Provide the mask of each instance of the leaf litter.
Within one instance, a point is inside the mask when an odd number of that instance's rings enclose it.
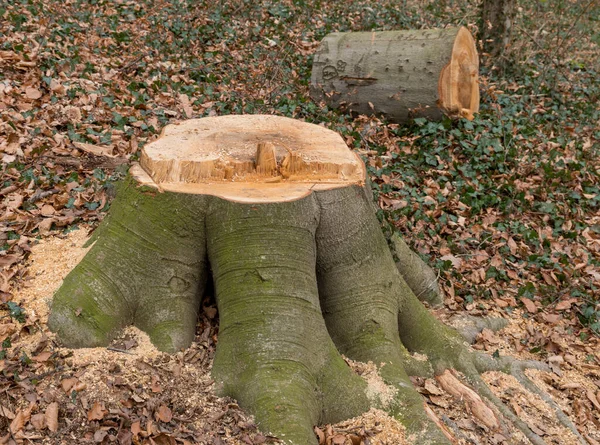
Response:
[[[63,276],[82,256],[81,242],[108,210],[116,181],[122,177],[143,144],[153,139],[162,126],[187,118],[233,113],[275,113],[319,123],[339,132],[365,158],[380,207],[413,248],[438,267],[446,307],[436,314],[446,320],[455,312],[504,317],[511,323],[499,333],[484,330],[473,347],[490,353],[547,361],[554,373],[530,373],[532,378],[552,395],[591,444],[599,443],[599,324],[600,204],[597,119],[588,106],[597,102],[598,47],[586,27],[593,26],[594,10],[575,18],[581,5],[571,4],[559,14],[546,4],[523,2],[515,21],[521,36],[513,50],[543,64],[529,65],[524,76],[497,76],[492,70],[482,77],[482,117],[471,124],[417,123],[406,131],[376,118],[342,116],[308,100],[308,60],[326,31],[437,27],[477,20],[472,2],[441,2],[436,9],[419,2],[406,2],[399,13],[396,2],[332,2],[310,12],[289,1],[276,5],[193,2],[88,2],[34,0],[26,6],[15,1],[0,5],[0,148],[2,183],[0,187],[0,301],[4,310],[0,320],[1,368],[0,428],[13,436],[0,436],[0,443],[70,443],[81,439],[97,443],[263,443],[273,439],[258,432],[233,401],[212,395],[209,371],[217,333],[216,307],[205,305],[193,347],[171,357],[155,351],[144,334],[130,328],[108,349],[74,351],[59,348],[45,326],[48,302]],[[439,388],[434,380],[414,381],[430,405],[463,443],[512,443],[477,424],[459,402]],[[344,432],[347,424],[322,428],[327,443],[356,440],[373,443],[379,430],[401,430],[380,412],[357,421],[353,433]],[[547,436],[560,437],[540,405],[534,409],[518,397],[514,401]],[[496,379],[498,394],[521,391],[513,382]],[[526,31],[532,17],[546,24],[531,37]]]

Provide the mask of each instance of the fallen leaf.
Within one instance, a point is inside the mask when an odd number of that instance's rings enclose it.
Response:
[[[96,430],[93,437],[94,442],[99,443],[103,442],[107,435],[108,435],[108,431],[101,429],[97,430]]]
[[[33,357],[33,360],[37,362],[45,362],[52,356],[52,352],[48,351],[44,351]]]
[[[559,302],[556,306],[555,309],[559,311],[570,309],[570,308],[572,304],[572,300],[567,300]]]
[[[113,152],[114,147],[110,146],[100,146],[87,143],[73,142],[73,145],[80,150],[85,151],[83,152],[89,153],[95,156],[114,157]]]
[[[452,265],[455,269],[459,269],[463,262],[463,260],[453,255],[449,254],[441,257],[441,260],[446,261],[450,261]]]
[[[266,436],[265,436],[261,434],[257,434],[253,439],[253,444],[258,445],[265,443],[267,439]]]
[[[11,433],[14,434],[23,429],[25,425],[30,419],[30,409],[26,409],[24,410],[19,410],[14,418],[11,423],[9,427]]]
[[[434,383],[433,379],[426,379],[423,387],[427,392],[428,394],[435,395],[442,395],[444,392]]]
[[[522,296],[521,301],[524,305],[529,313],[536,313],[538,309],[534,302],[528,298]]]
[[[124,429],[118,432],[117,439],[119,445],[131,445],[132,443],[133,436],[131,432]]]
[[[512,237],[509,237],[507,241],[507,244],[509,248],[512,255],[514,255],[517,253],[518,247],[516,243]]]
[[[40,211],[41,215],[44,216],[51,216],[55,214],[55,210],[53,206],[48,204],[44,204],[46,205],[43,205]]]
[[[172,417],[172,413],[170,409],[165,405],[160,405],[156,413],[156,418],[161,421],[167,423],[171,421]]]
[[[135,421],[137,422],[133,422],[130,429],[132,433],[134,436],[138,436],[141,432],[142,430],[140,421]]]
[[[157,445],[176,445],[176,443],[175,439],[171,436],[164,433],[162,433],[154,437],[152,437],[152,439],[156,444]]]
[[[341,434],[335,434],[331,439],[331,444],[334,445],[344,445],[344,444],[346,440],[346,436]]]
[[[548,359],[549,366],[555,374],[559,375],[559,377],[562,373],[560,367],[561,364],[564,363],[564,359],[562,356],[556,355],[554,356],[550,356]]]
[[[596,409],[600,412],[600,402],[597,398],[593,391],[588,389],[586,394],[588,398],[592,403]]]
[[[58,421],[59,407],[57,402],[51,402],[47,407],[44,415],[45,417],[45,422],[48,429],[52,432],[58,432]]]
[[[46,235],[51,231],[52,225],[55,221],[55,218],[44,218],[37,226],[41,235]]]
[[[107,412],[108,412],[105,408],[103,403],[99,402],[95,402],[92,407],[87,413],[88,421],[97,420],[102,420]]]
[[[31,417],[30,422],[36,430],[40,431],[44,429],[46,427],[46,423],[44,414],[40,413],[32,416]]]
[[[319,445],[324,445],[325,443],[325,435],[323,431],[319,428],[315,426],[314,429],[314,431],[317,436],[319,443]]]
[[[66,378],[68,379],[63,379],[61,382],[61,386],[63,390],[63,391],[68,392],[71,390],[74,385],[78,382],[77,378]]]
[[[35,88],[31,87],[27,87],[25,90],[25,94],[27,98],[32,100],[36,100],[42,97],[42,92]]]
[[[10,420],[14,419],[15,418],[15,414],[8,408],[2,405],[0,405],[0,416],[2,416]]]

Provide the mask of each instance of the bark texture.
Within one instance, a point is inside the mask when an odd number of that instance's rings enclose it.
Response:
[[[392,122],[405,123],[414,117],[427,117],[438,121],[445,114],[455,117],[460,116],[472,118],[479,108],[479,94],[477,82],[478,68],[477,53],[473,39],[466,28],[449,28],[451,29],[344,33],[331,33],[324,38],[314,57],[311,81],[311,95],[316,100],[324,100],[327,104],[360,114],[382,114]]]
[[[119,187],[117,198],[112,202],[110,214],[97,230],[89,243],[93,245],[85,257],[65,279],[61,287],[54,296],[51,314],[48,322],[50,329],[58,333],[63,342],[70,347],[105,346],[125,326],[133,324],[148,333],[153,343],[162,350],[172,352],[189,346],[193,339],[199,304],[207,277],[206,245],[203,218],[205,197],[166,193],[162,195],[153,189],[141,188],[130,178]]]
[[[194,336],[196,319],[210,263],[220,318],[219,339],[212,372],[219,393],[237,399],[242,407],[253,415],[261,429],[294,445],[316,445],[312,426],[354,417],[374,406],[386,410],[405,425],[413,443],[448,445],[453,441],[438,426],[440,421],[429,417],[422,399],[412,385],[408,375],[433,376],[451,368],[459,370],[482,396],[496,405],[503,407],[478,376],[484,370],[510,370],[510,361],[497,361],[471,351],[457,332],[441,324],[425,308],[399,273],[364,186],[358,185],[318,191],[295,201],[251,204],[231,202],[218,197],[157,191],[128,178],[120,189],[108,217],[94,235],[93,246],[81,263],[68,275],[54,298],[49,324],[64,343],[75,348],[106,345],[122,326],[132,323],[148,333],[157,347],[169,352],[188,347]],[[384,382],[395,390],[391,403],[368,391],[366,382],[351,371],[341,354],[354,360],[375,363]],[[505,407],[499,411],[521,428],[535,445],[545,443]],[[494,428],[501,428],[484,408],[484,402],[470,397]],[[430,361],[418,361],[411,355],[414,351],[427,355]],[[460,391],[472,395],[467,388],[454,384]]]
[[[508,61],[508,51],[511,39],[512,31],[512,26],[516,12],[516,0],[483,0],[481,12],[482,22],[481,35],[484,51],[489,55],[491,60],[500,67],[504,67]]]

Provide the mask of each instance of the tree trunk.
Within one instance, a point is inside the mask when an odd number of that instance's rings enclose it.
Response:
[[[314,57],[311,81],[311,95],[316,100],[324,100],[328,105],[360,114],[382,114],[392,122],[405,123],[416,116],[439,120],[445,114],[452,117],[465,117],[471,119],[479,109],[478,58],[474,40],[466,27],[437,30],[389,31],[381,32],[331,33],[324,38]]]
[[[502,68],[508,63],[508,50],[510,43],[512,31],[512,25],[516,12],[516,0],[483,0],[481,14],[482,20],[481,36],[484,50],[487,53],[494,64]]]
[[[54,297],[48,325],[68,347],[106,346],[122,327],[132,323],[147,332],[158,349],[171,352],[188,347],[194,337],[196,316],[211,268],[220,320],[218,343],[212,373],[220,394],[236,398],[242,407],[254,415],[261,429],[295,445],[316,444],[312,426],[354,417],[374,406],[382,408],[405,424],[416,443],[448,444],[452,443],[425,411],[422,398],[413,387],[408,375],[433,376],[433,372],[455,366],[476,384],[478,370],[499,369],[466,348],[461,337],[428,313],[399,273],[365,189],[365,166],[336,133],[315,125],[274,116],[229,116],[188,121],[165,129],[160,139],[144,147],[141,163],[122,184],[107,216],[90,241],[94,244],[83,260],[66,278]],[[384,382],[396,391],[391,402],[368,390],[366,382],[352,371],[340,353],[354,360],[375,363]],[[428,355],[432,363],[413,359],[412,351]],[[420,275],[420,267],[413,267],[411,274]]]

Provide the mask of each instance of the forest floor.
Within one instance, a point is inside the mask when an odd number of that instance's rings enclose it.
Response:
[[[145,143],[154,139],[164,125],[189,118],[237,113],[278,114],[324,125],[338,132],[366,161],[382,216],[438,271],[445,304],[436,314],[444,321],[461,314],[505,317],[510,325],[497,333],[484,330],[473,347],[490,353],[548,362],[554,371],[530,376],[553,397],[591,445],[600,444],[600,164],[599,2],[522,2],[515,23],[516,41],[510,49],[514,67],[502,73],[482,53],[481,110],[474,121],[430,122],[420,119],[404,128],[374,117],[344,115],[312,101],[307,93],[313,52],[328,31],[410,29],[464,25],[477,32],[478,12],[472,2],[394,1],[302,1],[262,2],[183,0],[94,1],[72,0],[10,0],[0,4],[0,343],[0,443],[257,444],[271,441],[233,401],[215,397],[209,370],[218,334],[218,314],[211,300],[204,303],[193,347],[171,356],[155,350],[143,333],[129,328],[109,349],[71,350],[61,348],[45,325],[52,293],[83,254],[82,242],[109,210],[115,182],[123,177]],[[441,390],[434,380],[414,380],[429,405],[464,444],[525,443],[515,431],[507,435],[491,432],[469,415],[463,403]],[[485,379],[515,413],[550,444],[573,443],[547,406],[504,375],[486,374]],[[377,411],[345,424],[318,429],[324,443],[409,444],[398,424]],[[359,368],[368,378],[369,366]]]

